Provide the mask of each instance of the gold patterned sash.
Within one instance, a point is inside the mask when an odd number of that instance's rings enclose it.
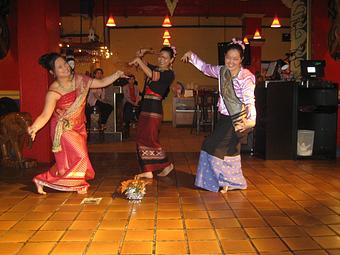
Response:
[[[61,137],[64,132],[72,129],[74,124],[72,120],[74,118],[80,114],[81,114],[81,107],[85,102],[87,94],[89,90],[90,85],[85,84],[84,77],[83,79],[80,75],[80,79],[77,79],[78,76],[75,76],[76,87],[77,93],[79,90],[79,94],[76,99],[72,104],[65,112],[62,116],[60,116],[57,122],[55,132],[52,148],[52,152],[58,152],[62,150],[61,145]],[[90,81],[92,84],[92,79]]]

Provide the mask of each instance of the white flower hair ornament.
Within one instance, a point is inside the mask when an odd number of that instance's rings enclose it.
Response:
[[[243,42],[240,40],[236,40],[236,38],[232,38],[232,42],[230,44],[229,42],[229,46],[231,44],[238,44],[243,48],[241,49],[245,50],[245,46]]]
[[[175,46],[173,46],[169,47],[173,50],[174,56],[173,57],[175,58],[177,54],[177,51]]]

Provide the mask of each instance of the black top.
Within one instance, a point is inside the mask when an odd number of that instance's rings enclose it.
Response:
[[[174,80],[175,76],[173,71],[171,70],[166,70],[162,71],[156,66],[149,64],[148,63],[148,67],[152,70],[152,77],[147,79],[146,84],[152,91],[158,94],[164,98],[166,97],[169,91],[170,86]]]

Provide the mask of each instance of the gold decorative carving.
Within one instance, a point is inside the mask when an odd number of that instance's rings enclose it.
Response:
[[[291,61],[291,71],[293,72],[296,79],[301,79],[301,68],[300,61],[307,59],[307,5],[306,0],[294,0],[292,5],[291,14],[291,52],[294,52],[294,57]]]
[[[328,11],[331,25],[330,28],[328,35],[328,44],[329,52],[333,59],[338,60],[340,59],[340,9],[340,5],[338,0],[329,0],[328,5]]]
[[[177,5],[178,1],[179,0],[165,0],[166,3],[171,16],[173,16],[173,14]]]

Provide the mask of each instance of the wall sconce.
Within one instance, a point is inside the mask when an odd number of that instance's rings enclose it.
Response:
[[[167,15],[164,20],[162,26],[163,27],[172,27],[172,25],[168,15]]]
[[[275,14],[275,16],[272,22],[271,27],[273,28],[277,28],[281,27],[280,21],[279,20],[277,16]]]

